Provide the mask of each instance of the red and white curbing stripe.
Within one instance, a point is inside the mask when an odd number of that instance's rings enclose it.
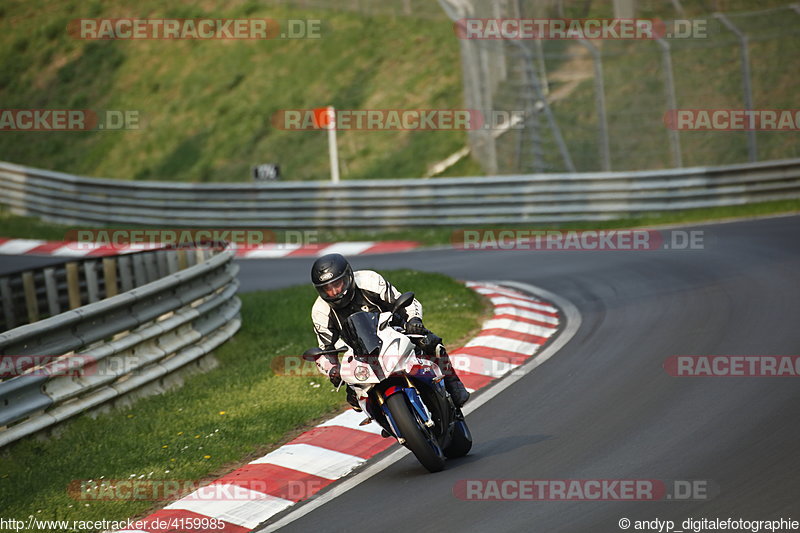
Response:
[[[536,354],[544,343],[557,331],[559,322],[559,311],[548,303],[529,296],[518,291],[492,284],[467,282],[467,286],[489,298],[494,307],[494,316],[483,324],[480,333],[463,347],[451,352],[451,359],[461,379],[469,390],[477,390],[522,364],[529,358]]]
[[[250,531],[274,515],[307,498],[356,469],[370,458],[394,445],[396,440],[380,437],[381,428],[376,423],[360,426],[366,415],[349,410],[309,430],[283,446],[154,513],[141,521],[146,524],[145,529],[123,530],[119,533],[165,533],[173,531],[172,525],[187,519],[215,519],[220,522],[208,528],[191,529],[192,532],[224,533],[244,533]],[[468,389],[476,391],[511,371],[536,354],[547,340],[558,331],[559,311],[549,303],[495,284],[467,282],[467,286],[489,298],[494,307],[494,316],[483,324],[483,330],[464,346],[450,354],[454,365]]]
[[[330,253],[340,253],[347,256],[408,251],[420,247],[419,243],[411,241],[392,241],[376,242],[367,241],[363,242],[350,242],[307,244],[266,244],[254,246],[235,246],[237,259],[261,259],[268,258],[321,256]],[[48,241],[32,239],[14,239],[0,238],[0,255],[23,255],[77,257],[98,257],[130,253],[159,247],[145,244],[137,245],[105,245],[97,243],[81,243],[65,241]]]
[[[236,249],[236,257],[243,259],[257,259],[302,256],[320,256],[332,253],[339,253],[346,256],[401,252],[418,248],[421,244],[411,241],[394,241],[374,242],[367,241],[361,242],[322,243],[313,245],[285,244],[262,245],[254,247],[240,247]]]

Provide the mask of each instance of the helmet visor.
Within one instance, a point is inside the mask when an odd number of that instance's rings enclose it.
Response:
[[[328,301],[335,301],[342,297],[350,288],[350,280],[349,276],[343,274],[343,275],[327,282],[316,285],[315,286],[318,292],[322,297],[324,299]]]

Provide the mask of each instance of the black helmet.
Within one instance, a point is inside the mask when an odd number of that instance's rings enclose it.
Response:
[[[311,279],[321,298],[336,309],[346,307],[353,299],[355,292],[355,287],[353,271],[347,260],[341,254],[328,254],[317,259],[312,266]]]

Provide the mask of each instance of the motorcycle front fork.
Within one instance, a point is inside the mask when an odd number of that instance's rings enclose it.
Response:
[[[429,410],[422,400],[416,388],[407,376],[405,378],[408,386],[396,391],[392,391],[392,394],[404,394],[415,413],[424,426],[430,428],[434,426],[434,421]],[[401,434],[390,411],[386,406],[385,399],[381,393],[377,393],[376,396],[380,404],[383,413],[390,426],[392,434],[395,436],[400,444],[404,443],[405,439]],[[391,392],[392,388],[386,390]]]

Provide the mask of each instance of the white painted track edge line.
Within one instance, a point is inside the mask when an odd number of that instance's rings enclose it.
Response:
[[[521,379],[558,352],[577,332],[581,323],[581,315],[572,303],[558,295],[534,285],[518,282],[503,281],[498,283],[538,295],[552,303],[562,311],[561,318],[564,324],[563,330],[553,341],[527,362],[481,390],[477,397],[462,410],[466,416],[476,410],[500,393]],[[300,502],[295,508],[276,522],[254,529],[253,533],[267,533],[275,531],[293,522],[341,495],[384,470],[401,458],[411,452],[402,446],[373,464],[369,464],[362,470],[349,477],[344,478],[329,490],[304,502]]]

